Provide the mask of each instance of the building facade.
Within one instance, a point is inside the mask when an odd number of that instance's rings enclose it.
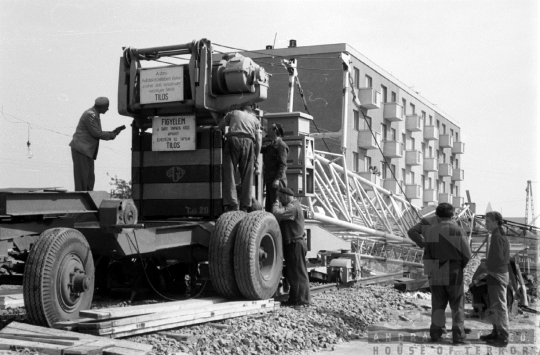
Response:
[[[436,205],[441,202],[448,202],[459,208],[464,202],[464,192],[460,188],[465,174],[461,167],[464,145],[457,121],[451,118],[416,92],[385,71],[347,44],[324,45],[260,50],[242,53],[250,57],[271,74],[268,99],[260,104],[260,108],[266,112],[285,112],[287,107],[289,75],[281,60],[296,58],[299,82],[307,105],[307,109],[297,87],[294,93],[293,110],[309,113],[314,119],[311,129],[312,133],[338,132],[342,129],[343,115],[347,114],[346,127],[342,134],[316,140],[316,149],[322,151],[341,152],[342,135],[346,132],[346,165],[363,177],[396,194],[404,194],[417,206]],[[345,86],[354,87],[360,102],[360,107],[353,102],[354,95],[349,94],[346,103],[343,98]],[[347,55],[349,75],[344,75],[343,53]]]

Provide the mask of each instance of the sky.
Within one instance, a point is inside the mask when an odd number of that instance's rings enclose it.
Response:
[[[298,46],[340,43],[347,43],[427,99],[459,123],[466,151],[460,162],[466,176],[460,191],[468,190],[479,214],[484,213],[488,204],[507,217],[525,217],[527,179],[532,181],[533,201],[537,203],[535,215],[540,214],[540,129],[538,113],[538,34],[539,7],[536,0],[373,0],[289,1],[121,0],[117,1],[67,0],[52,1],[0,0],[0,187],[59,187],[73,191],[72,163],[69,143],[82,112],[92,106],[97,96],[108,96],[111,102],[110,111],[101,117],[103,130],[111,130],[120,125],[130,126],[131,120],[117,113],[117,87],[119,60],[123,47],[149,47],[185,43],[206,37],[214,43],[255,51],[275,42],[275,48],[286,48],[290,39],[295,39]],[[112,141],[102,141],[96,165],[96,190],[111,190],[109,175],[130,180],[130,133],[128,129]],[[27,158],[29,138],[32,158]]]

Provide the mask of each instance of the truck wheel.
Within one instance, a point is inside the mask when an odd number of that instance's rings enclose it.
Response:
[[[259,211],[251,213],[241,221],[236,235],[234,261],[236,279],[240,290],[243,296],[249,299],[267,299],[271,297],[277,289],[281,277],[283,264],[282,239],[278,223],[274,216],[270,213],[263,211]]]
[[[242,296],[236,282],[234,267],[234,248],[236,235],[239,223],[247,214],[242,211],[231,211],[220,216],[216,223],[214,230],[212,233],[209,246],[209,270],[212,283],[216,291],[224,297],[234,299]]]
[[[50,326],[58,321],[73,319],[79,317],[79,311],[90,308],[94,290],[94,266],[90,247],[83,235],[77,230],[66,228],[54,228],[43,232],[31,249],[26,263],[23,278],[23,293],[26,310],[29,321],[35,325]]]

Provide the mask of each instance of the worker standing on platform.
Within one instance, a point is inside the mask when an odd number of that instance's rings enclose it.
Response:
[[[252,194],[253,178],[257,155],[259,154],[260,140],[260,123],[256,116],[252,113],[251,106],[245,106],[240,110],[234,110],[230,112],[219,122],[218,127],[225,132],[225,127],[229,125],[229,132],[225,135],[227,139],[224,147],[223,176],[223,195],[225,211],[238,210],[239,206],[241,210],[246,211],[251,208]],[[236,191],[235,173],[238,168],[241,181],[241,193],[238,198]]]
[[[113,140],[125,126],[119,127],[110,132],[102,131],[100,114],[105,114],[109,108],[109,100],[105,97],[98,97],[95,101],[94,106],[83,113],[78,123],[76,130],[70,143],[74,172],[75,191],[93,191],[95,180],[94,165],[94,161],[97,157],[99,145],[99,140]]]
[[[288,188],[282,188],[278,190],[277,198],[273,204],[272,211],[279,223],[284,245],[283,251],[285,262],[285,276],[290,286],[289,295],[289,300],[285,303],[296,308],[308,307],[310,303],[309,278],[307,271],[306,259],[307,249],[307,243],[304,237],[304,218],[302,209],[298,200],[294,198],[294,192]]]
[[[502,228],[503,220],[502,215],[498,212],[493,211],[486,213],[486,229],[491,232],[491,240],[486,263],[488,274],[486,278],[487,282],[489,302],[490,308],[486,311],[493,325],[493,330],[491,334],[485,335],[480,337],[481,340],[486,341],[488,345],[503,347],[508,346],[509,329],[509,325],[507,301],[507,286],[509,282],[509,275],[508,268],[510,261],[509,241]]]
[[[271,140],[271,143],[261,148],[261,152],[263,155],[263,180],[265,185],[266,195],[265,210],[268,212],[272,212],[272,204],[276,201],[278,189],[287,187],[287,179],[286,174],[287,164],[287,160],[289,153],[289,149],[287,145],[282,139],[284,133],[282,125],[278,123],[276,124],[272,124],[268,132],[268,136]]]
[[[455,223],[452,219],[454,209],[452,205],[447,203],[440,203],[436,209],[436,215],[439,219],[439,223],[431,226],[426,233],[424,258],[425,272],[428,276],[432,297],[432,311],[430,331],[431,340],[436,342],[442,340],[442,334],[446,324],[445,309],[449,303],[452,313],[452,336],[454,345],[465,345],[469,343],[465,341],[464,314],[464,289],[463,270],[471,258],[471,250],[464,230]]]

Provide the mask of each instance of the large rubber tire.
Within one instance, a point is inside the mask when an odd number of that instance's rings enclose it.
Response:
[[[247,216],[247,213],[242,211],[232,211],[221,215],[217,221],[211,236],[209,247],[209,270],[212,284],[217,292],[224,297],[231,299],[241,298],[242,295],[237,285],[234,269],[234,248],[236,235],[239,223],[243,218]]]
[[[94,265],[90,247],[83,235],[77,230],[66,228],[55,228],[44,231],[31,249],[25,267],[23,279],[23,292],[26,311],[28,320],[35,325],[50,326],[58,321],[74,319],[79,317],[79,311],[89,309],[91,305],[94,289]]]
[[[271,298],[277,289],[282,274],[283,262],[282,238],[278,222],[272,214],[264,211],[258,211],[251,213],[240,222],[239,228],[236,236],[234,261],[236,278],[240,291],[244,297],[255,300]],[[263,250],[268,256],[264,259],[259,259]]]

